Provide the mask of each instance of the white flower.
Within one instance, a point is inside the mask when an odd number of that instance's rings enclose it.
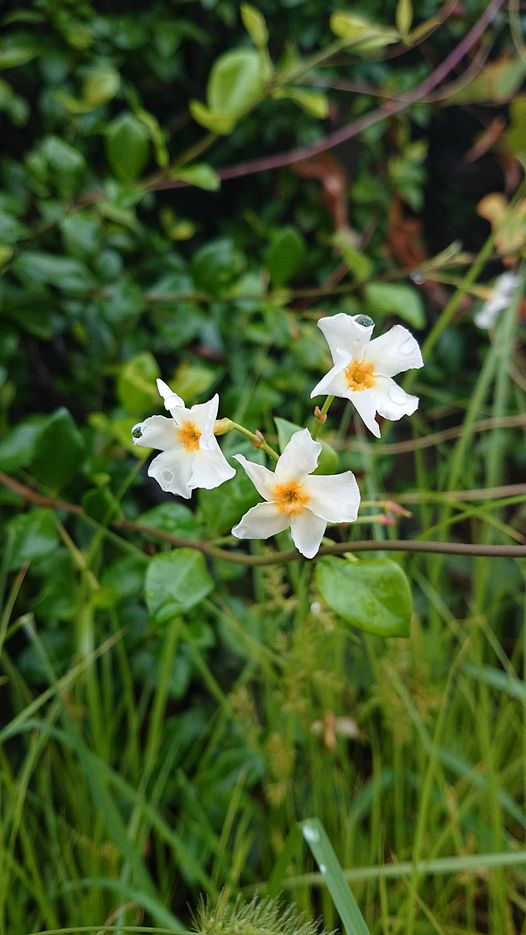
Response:
[[[162,453],[153,459],[148,470],[148,475],[156,479],[163,490],[188,499],[195,488],[213,489],[235,475],[235,471],[227,462],[220,449],[214,434],[214,424],[218,413],[219,399],[217,394],[206,403],[194,405],[189,409],[185,408],[183,400],[162,381],[157,379],[157,385],[166,409],[171,413],[171,418],[160,416],[151,417],[133,427],[132,436],[135,445],[160,449]]]
[[[392,377],[409,369],[423,367],[423,361],[417,341],[406,328],[396,325],[380,337],[370,340],[374,324],[367,316],[339,314],[318,320],[318,324],[328,343],[333,360],[334,366],[314,388],[310,396],[331,395],[350,399],[366,425],[375,436],[380,437],[380,428],[375,419],[376,412],[390,420],[398,420],[405,414],[410,415],[418,408],[418,398],[408,394],[395,383]]]
[[[475,324],[481,329],[489,329],[495,326],[496,322],[501,311],[509,306],[520,278],[512,272],[506,272],[498,277],[488,299],[477,312],[474,317]]]
[[[307,428],[293,434],[278,460],[274,473],[265,467],[250,461],[240,454],[234,456],[244,469],[265,502],[258,504],[249,510],[232,530],[232,534],[239,538],[252,538],[265,539],[290,527],[292,539],[298,550],[307,558],[311,558],[317,553],[328,522],[351,522],[356,519],[360,502],[360,495],[354,474],[350,471],[340,474],[328,476],[310,476],[317,466],[322,444],[313,440]]]

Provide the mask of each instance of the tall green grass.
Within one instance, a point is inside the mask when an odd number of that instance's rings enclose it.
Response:
[[[19,579],[7,586],[2,623],[2,712],[9,712],[0,733],[0,935],[118,931],[185,932],[198,898],[284,892],[311,918],[321,917],[326,929],[344,927],[349,935],[382,935],[509,935],[526,931],[526,731],[524,567],[518,562],[416,555],[403,560],[414,590],[415,610],[410,640],[385,642],[344,628],[318,601],[307,566],[256,568],[253,583],[259,602],[246,615],[236,603],[212,595],[204,610],[222,651],[210,650],[190,621],[174,619],[164,632],[157,677],[144,683],[136,675],[125,614],[96,602],[106,540],[102,534],[77,566],[79,644],[85,649],[63,675],[40,636],[38,614],[18,606]],[[526,498],[471,500],[439,496],[453,490],[497,486],[508,478],[508,460],[518,438],[517,430],[472,431],[476,420],[524,412],[525,392],[508,371],[518,328],[516,306],[503,315],[469,397],[455,398],[455,386],[414,387],[426,395],[414,424],[417,435],[431,430],[427,413],[447,402],[464,428],[458,439],[426,454],[417,451],[405,472],[423,498],[414,508],[413,527],[422,538],[462,537],[484,542],[516,541]],[[344,873],[329,887],[321,856],[306,849],[297,823],[312,816],[320,820]],[[32,647],[41,665],[43,689],[35,692],[14,663],[21,638]],[[393,460],[370,449],[365,480],[371,496],[381,495]],[[186,699],[176,700],[170,687],[181,649],[191,655],[195,673]],[[459,292],[434,329],[436,338],[458,308]],[[343,887],[344,877],[352,883],[356,906]]]

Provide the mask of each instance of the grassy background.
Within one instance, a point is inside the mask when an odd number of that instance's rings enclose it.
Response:
[[[130,425],[158,409],[153,380],[161,371],[192,404],[220,389],[223,414],[276,435],[270,412],[301,423],[311,416],[307,393],[329,358],[315,321],[326,312],[372,313],[379,331],[404,314],[422,338],[426,367],[405,381],[422,399],[412,420],[384,426],[381,443],[372,442],[343,400],[334,404],[324,435],[359,477],[365,507],[354,538],[405,538],[495,544],[524,544],[525,385],[521,357],[523,285],[490,334],[477,332],[471,317],[505,262],[518,272],[524,241],[508,241],[524,192],[518,186],[522,139],[489,148],[473,172],[464,154],[496,114],[518,129],[500,85],[481,96],[479,75],[464,80],[464,102],[450,109],[430,100],[364,133],[328,172],[342,182],[347,252],[322,183],[291,172],[263,173],[220,192],[147,192],[145,180],[122,180],[104,146],[105,133],[120,114],[145,109],[166,135],[161,141],[150,120],[148,172],[159,172],[159,147],[174,159],[198,138],[187,112],[188,97],[203,96],[208,71],[217,54],[247,41],[234,3],[157,5],[133,16],[104,5],[46,3],[6,11],[7,46],[19,61],[6,70],[12,123],[2,170],[3,312],[0,470],[44,496],[59,496],[77,509],[44,510],[3,483],[0,503],[6,531],[2,544],[0,643],[0,935],[117,931],[184,932],[201,897],[282,895],[330,931],[352,910],[336,873],[342,867],[372,935],[516,935],[526,931],[524,560],[397,554],[410,580],[415,604],[409,640],[384,640],[351,628],[329,611],[316,589],[311,562],[246,569],[211,559],[214,589],[195,610],[159,624],[144,603],[144,575],[152,556],[164,545],[108,523],[121,514],[180,535],[222,541],[247,504],[247,487],[182,506],[162,499],[129,448]],[[266,101],[210,152],[214,167],[310,141],[372,107],[371,85],[385,94],[401,93],[444,57],[486,6],[472,2],[422,47],[391,61],[340,58],[312,74],[313,85],[352,78],[362,89],[344,96],[331,88],[325,125],[286,101]],[[329,9],[264,3],[276,62],[291,54],[310,55],[330,42]],[[89,69],[104,62],[119,72],[118,91],[88,112],[77,113],[58,91],[78,97]],[[520,59],[503,13],[490,29],[493,79],[511,59],[520,81]],[[426,273],[424,289],[408,275],[460,234],[470,255]],[[337,855],[327,889],[316,847],[297,823],[319,819]],[[496,237],[476,213],[478,198],[497,189],[511,196]],[[408,266],[393,245],[394,213],[413,226],[418,261]],[[275,257],[284,227],[300,260],[283,279]],[[366,286],[402,282],[408,290],[384,308]],[[412,512],[390,527],[377,520],[388,497]],[[376,4],[365,12],[390,25],[397,10]],[[100,204],[80,200],[103,184],[107,196]],[[452,127],[462,127],[461,154]],[[430,2],[418,18],[437,12]]]

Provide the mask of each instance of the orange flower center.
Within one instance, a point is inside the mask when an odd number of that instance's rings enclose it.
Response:
[[[368,362],[352,361],[345,371],[345,375],[349,389],[356,391],[361,391],[373,387],[375,383],[374,368],[373,364]]]
[[[301,512],[306,506],[309,501],[308,495],[304,493],[300,484],[294,481],[288,483],[276,484],[273,490],[273,499],[277,506],[280,512],[286,513],[290,515],[294,515]]]
[[[178,432],[180,441],[187,451],[196,450],[198,449],[201,436],[201,432],[193,422],[188,421],[182,424],[179,428]]]

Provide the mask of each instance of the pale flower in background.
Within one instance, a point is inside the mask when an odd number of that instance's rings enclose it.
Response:
[[[152,416],[132,428],[133,443],[143,447],[160,449],[161,453],[153,459],[148,469],[148,475],[154,478],[163,490],[188,499],[196,488],[213,489],[235,475],[235,471],[228,463],[221,451],[214,434],[214,424],[218,413],[219,399],[217,394],[207,402],[186,408],[182,399],[163,381],[157,379],[157,385],[166,409],[171,413],[171,418],[163,416]]]
[[[352,316],[341,313],[320,319],[318,325],[326,338],[333,360],[334,366],[313,389],[311,396],[328,395],[350,399],[367,427],[375,436],[380,437],[380,429],[375,417],[376,413],[389,420],[398,420],[404,415],[411,415],[418,407],[419,398],[408,394],[393,381],[392,377],[409,369],[423,367],[423,361],[418,343],[411,333],[401,325],[396,325],[380,337],[371,340],[374,323],[365,315]]]
[[[263,466],[249,461],[241,454],[233,455],[244,469],[264,501],[251,508],[231,531],[233,535],[242,539],[266,539],[290,527],[292,539],[298,550],[307,558],[312,558],[317,553],[328,522],[353,522],[357,517],[360,501],[360,495],[354,474],[349,471],[331,476],[311,475],[317,465],[322,446],[319,442],[313,440],[307,428],[294,433],[277,461],[275,473]]]
[[[488,299],[475,314],[474,319],[475,324],[481,329],[489,329],[494,327],[501,311],[509,306],[516,288],[519,282],[519,277],[511,272],[506,272],[498,277]]]

